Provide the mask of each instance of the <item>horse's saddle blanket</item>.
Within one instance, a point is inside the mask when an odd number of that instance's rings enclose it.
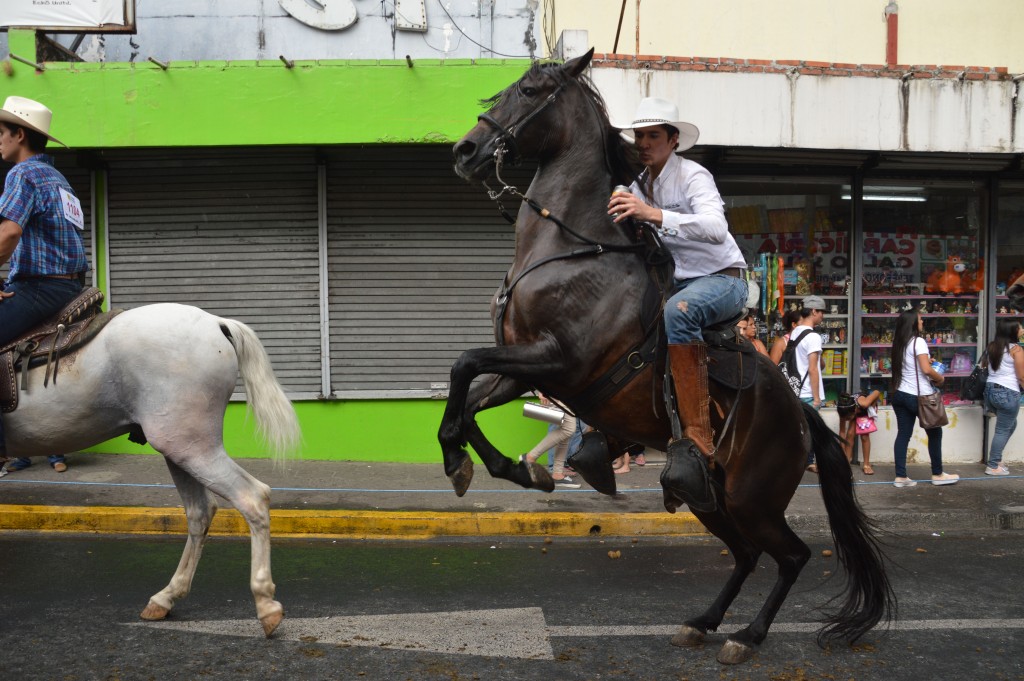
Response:
[[[104,313],[100,312],[100,305],[103,300],[103,294],[98,288],[90,287],[85,289],[62,310],[52,318],[12,341],[0,347],[0,411],[6,413],[14,411],[18,404],[17,371],[21,369],[23,376],[22,390],[27,388],[27,369],[46,363],[47,367],[44,388],[48,385],[52,368],[53,380],[55,384],[60,357],[81,347],[94,337],[120,310]]]
[[[733,339],[719,338],[717,344],[708,344],[708,374],[709,378],[726,387],[737,390],[746,389],[753,385],[756,377],[757,353],[752,344],[743,339]]]

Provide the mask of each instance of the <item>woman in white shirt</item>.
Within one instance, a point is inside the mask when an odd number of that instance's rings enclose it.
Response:
[[[994,412],[997,418],[994,435],[990,449],[985,473],[989,475],[1009,475],[1009,470],[1002,463],[1003,450],[1016,427],[1021,395],[1020,387],[1024,380],[1024,350],[1018,344],[1024,332],[1018,320],[1001,318],[997,323],[996,337],[988,346],[989,373],[984,396],[986,411]]]
[[[908,477],[906,467],[907,450],[918,414],[918,395],[932,395],[944,381],[944,377],[932,368],[927,344],[920,334],[923,329],[923,321],[917,310],[909,310],[901,313],[896,326],[891,354],[892,376],[890,399],[897,421],[898,431],[894,446],[895,474],[894,487],[912,487],[918,483]],[[926,429],[933,485],[946,485],[958,482],[959,475],[943,473],[941,448],[942,436],[942,427]]]

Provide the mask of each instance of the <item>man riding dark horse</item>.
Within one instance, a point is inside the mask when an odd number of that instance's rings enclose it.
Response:
[[[642,100],[633,119],[625,128],[622,136],[633,140],[645,170],[631,187],[632,194],[614,193],[607,209],[617,222],[630,218],[654,225],[674,260],[674,285],[664,310],[669,358],[679,419],[683,426],[682,436],[670,442],[667,449],[668,461],[661,481],[666,488],[675,487],[691,507],[713,509],[715,504],[707,473],[714,460],[714,434],[710,424],[707,361],[707,348],[702,335],[703,329],[735,320],[744,312],[748,295],[743,254],[728,229],[722,198],[708,169],[677,154],[694,146],[700,131],[692,124],[680,121],[676,105],[664,99],[649,97]]]

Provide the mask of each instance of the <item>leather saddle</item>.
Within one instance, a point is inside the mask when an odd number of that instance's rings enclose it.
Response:
[[[92,339],[120,310],[104,313],[99,310],[104,294],[96,287],[87,287],[55,316],[10,342],[0,347],[0,411],[7,413],[14,411],[18,405],[19,393],[17,383],[17,373],[20,368],[22,375],[22,390],[26,390],[28,369],[45,364],[47,368],[43,386],[48,387],[52,371],[53,381],[56,385],[60,357],[79,349]]]
[[[708,346],[708,377],[725,387],[737,390],[746,389],[753,385],[756,377],[757,352],[751,343],[736,331],[736,324],[746,316],[746,311],[735,319],[704,330],[702,335]]]

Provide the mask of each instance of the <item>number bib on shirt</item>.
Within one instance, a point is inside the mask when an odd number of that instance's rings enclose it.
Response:
[[[59,193],[61,198],[64,217],[79,230],[84,230],[84,217],[79,199],[60,186]]]

